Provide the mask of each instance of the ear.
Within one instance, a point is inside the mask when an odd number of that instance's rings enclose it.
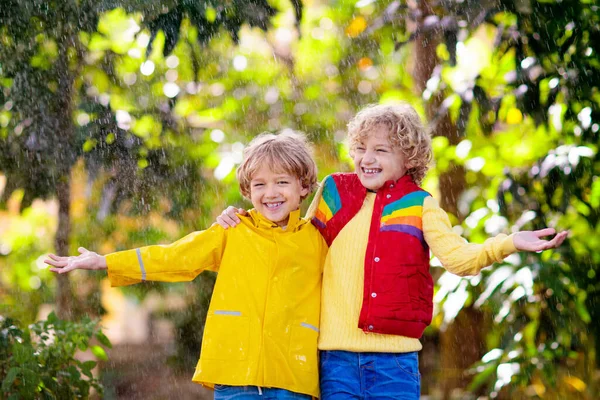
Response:
[[[300,193],[302,199],[303,198],[307,196],[309,192],[309,188],[305,186],[302,186]]]

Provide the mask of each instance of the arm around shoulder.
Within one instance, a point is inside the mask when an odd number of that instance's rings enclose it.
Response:
[[[326,181],[331,175],[329,175],[323,179],[320,184],[306,213],[305,218],[311,221],[313,217],[315,217],[321,199],[323,194],[323,188]]]

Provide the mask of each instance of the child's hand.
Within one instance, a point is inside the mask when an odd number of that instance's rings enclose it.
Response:
[[[216,222],[225,229],[237,226],[241,221],[236,214],[248,215],[247,211],[241,208],[237,208],[230,206],[220,214],[217,218]]]
[[[539,252],[560,246],[568,235],[568,231],[564,231],[557,234],[550,240],[541,239],[542,237],[555,234],[556,232],[552,227],[535,231],[523,231],[516,233],[513,237],[513,242],[518,251],[532,251]]]
[[[68,256],[66,257],[49,254],[48,259],[44,260],[45,263],[51,266],[50,271],[55,272],[60,274],[69,272],[75,269],[98,270],[107,269],[105,257],[97,254],[97,253],[89,251],[83,247],[79,247],[79,256]]]

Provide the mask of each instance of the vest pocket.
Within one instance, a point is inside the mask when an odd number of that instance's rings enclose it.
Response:
[[[417,271],[416,266],[400,266],[391,271],[382,272],[380,276],[374,284],[373,288],[376,295],[384,304],[397,305],[411,303],[411,286],[414,285],[414,277]]]
[[[216,310],[207,316],[203,338],[201,357],[206,359],[223,360],[244,360],[248,357],[249,337],[249,322],[248,317],[242,315],[240,311]]]
[[[297,368],[300,370],[312,372],[317,370],[317,343],[319,331],[318,327],[304,322],[298,322],[293,325],[291,329],[289,351],[290,362],[292,366]]]

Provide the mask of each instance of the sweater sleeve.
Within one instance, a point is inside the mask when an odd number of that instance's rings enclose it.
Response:
[[[474,275],[478,274],[481,269],[495,262],[500,262],[510,254],[517,252],[513,242],[513,235],[500,234],[487,240],[482,244],[469,243],[461,236],[452,230],[451,224],[447,214],[439,205],[436,199],[428,196],[423,203],[423,228],[425,240],[433,253],[440,261],[443,267],[450,272],[461,276]]]
[[[106,258],[108,269],[108,276],[112,286],[124,286],[146,281],[178,282],[183,281],[190,281],[205,270],[217,271],[220,263],[226,240],[226,231],[218,224],[204,231],[194,232],[169,245],[156,245],[108,254]]]

